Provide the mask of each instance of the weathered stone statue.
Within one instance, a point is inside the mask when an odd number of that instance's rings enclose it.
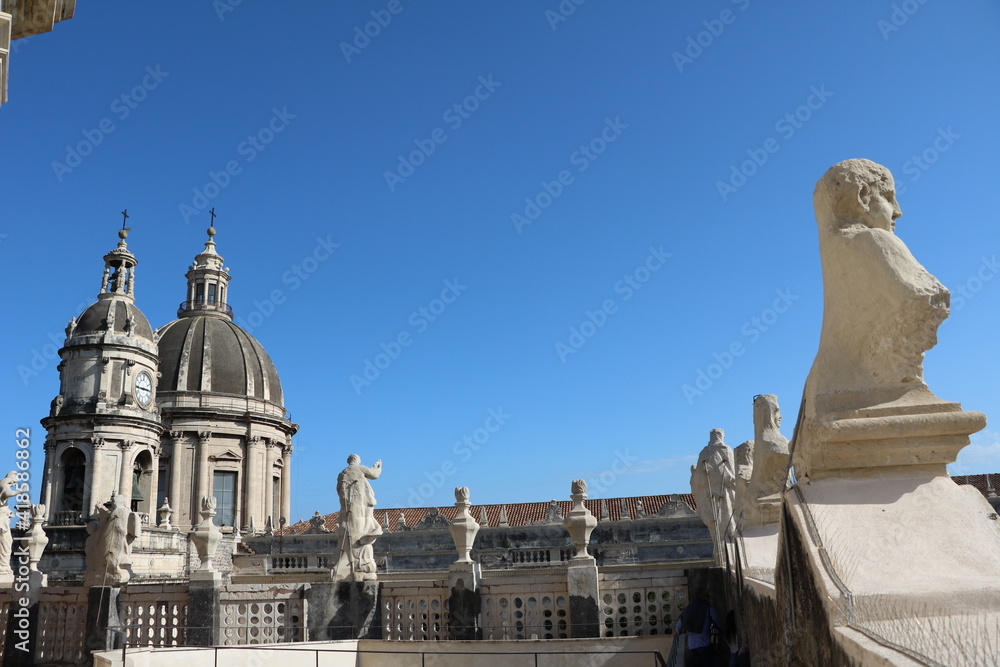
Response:
[[[338,561],[333,574],[334,580],[371,581],[376,580],[376,565],[372,546],[376,538],[382,534],[382,528],[375,519],[373,509],[376,502],[373,490],[368,480],[376,480],[380,475],[383,468],[380,459],[371,468],[361,465],[360,456],[353,454],[348,457],[348,466],[338,475],[337,490],[340,501],[340,511],[337,531],[339,554]]]
[[[130,580],[131,552],[132,543],[141,535],[141,520],[137,514],[129,510],[126,500],[122,495],[116,495],[103,507],[97,507],[95,514],[87,525],[88,537],[85,545],[86,571],[84,582],[86,586],[106,586],[119,587]]]
[[[735,490],[734,458],[732,449],[725,444],[723,429],[711,429],[709,443],[701,452],[696,466],[691,468],[691,488],[696,501],[698,514],[709,528],[713,539],[716,561],[721,564],[725,537],[733,531],[734,523],[733,513]]]
[[[735,512],[738,519],[737,523],[741,526],[748,496],[747,491],[751,480],[754,463],[754,441],[749,439],[734,449],[735,467]]]
[[[814,196],[824,283],[824,314],[819,349],[806,382],[801,422],[792,459],[798,478],[826,476],[837,470],[861,470],[871,467],[953,462],[966,434],[982,428],[980,413],[962,413],[959,404],[945,402],[933,395],[923,380],[923,354],[937,343],[937,328],[948,315],[949,291],[917,261],[894,232],[896,219],[901,216],[892,176],[885,167],[863,159],[851,159],[832,166],[816,185]],[[879,420],[898,415],[920,433],[961,436],[945,446],[940,442],[917,453],[900,423],[865,422],[866,418]]]
[[[824,316],[819,350],[807,383],[807,399],[817,413],[838,412],[897,401],[923,400],[930,394],[923,380],[923,353],[935,345],[937,328],[948,315],[949,291],[917,261],[894,232],[896,219],[902,214],[896,199],[893,177],[887,168],[864,159],[851,159],[832,166],[816,185],[814,196],[824,282]]]
[[[14,514],[8,506],[5,504],[0,506],[0,584],[7,584],[12,583],[14,578],[13,571],[10,565],[12,550],[13,539],[11,534],[10,521]]]
[[[0,505],[6,506],[9,500],[16,497],[18,490],[18,472],[11,470],[0,482]]]
[[[777,523],[780,517],[780,495],[784,491],[788,474],[788,460],[789,456],[788,441],[780,432],[781,415],[776,395],[771,394],[762,394],[755,397],[753,410],[755,434],[754,445],[754,464],[744,509],[744,525],[755,525]]]

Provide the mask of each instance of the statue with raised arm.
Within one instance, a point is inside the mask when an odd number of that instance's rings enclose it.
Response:
[[[370,468],[362,465],[359,455],[353,454],[347,458],[348,466],[338,475],[337,488],[340,504],[337,532],[339,555],[333,574],[334,580],[371,581],[376,580],[376,564],[374,558],[373,543],[382,532],[381,525],[375,520],[373,508],[376,502],[373,490],[368,480],[375,480],[381,475],[382,463],[380,459]]]

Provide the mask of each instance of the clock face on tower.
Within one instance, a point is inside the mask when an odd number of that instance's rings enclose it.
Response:
[[[135,395],[138,402],[144,409],[151,404],[152,390],[152,381],[150,375],[145,371],[141,371],[136,375],[135,384]]]

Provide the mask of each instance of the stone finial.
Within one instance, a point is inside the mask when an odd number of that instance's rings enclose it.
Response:
[[[625,499],[622,499],[620,505],[620,520],[630,520],[634,517],[631,516],[630,509]]]
[[[636,503],[636,518],[644,518],[646,515],[645,509],[642,500],[638,499]]]
[[[165,496],[163,505],[156,511],[159,517],[159,527],[167,530],[172,529],[171,523],[171,519],[173,511],[169,504],[169,499]]]
[[[600,502],[600,521],[606,521],[610,520],[609,510],[606,498],[605,500],[603,497]]]
[[[400,512],[399,517],[397,521],[397,526],[396,530],[406,530],[408,527],[406,522],[405,511],[401,509]]]
[[[273,519],[271,515],[268,515],[266,519],[264,531],[264,536],[273,536],[274,532],[273,531]]]
[[[508,517],[506,508],[506,504],[501,506],[501,511],[498,523],[498,526],[503,527],[508,527],[509,525]]]
[[[257,529],[255,525],[255,520],[252,514],[249,519],[248,532],[249,536],[255,536],[257,533]]]
[[[489,527],[489,521],[487,512],[485,506],[480,506],[479,509],[478,523],[483,527]]]
[[[85,544],[86,571],[84,579],[85,586],[105,586],[120,587],[131,579],[131,552],[133,542],[141,536],[142,529],[139,515],[129,510],[125,497],[115,494],[103,507],[97,506],[87,526],[88,537]]]
[[[191,539],[195,546],[201,564],[191,575],[192,579],[218,581],[221,577],[219,573],[215,568],[213,561],[219,543],[222,539],[222,532],[213,519],[216,514],[217,500],[213,495],[201,498],[200,521],[196,528],[190,534]]]
[[[716,563],[721,564],[723,560],[725,538],[733,531],[733,509],[735,493],[735,478],[733,462],[734,457],[732,449],[725,444],[723,429],[712,429],[709,443],[701,452],[696,465],[691,468],[691,488],[695,499],[697,512],[709,529],[713,540]]]
[[[31,526],[28,537],[29,569],[33,571],[39,571],[37,567],[45,547],[48,543],[49,539],[45,533],[43,527],[46,514],[46,506],[43,504],[32,505]]]
[[[586,506],[584,502],[587,497],[586,491],[587,486],[584,480],[574,480],[571,487],[573,506],[563,521],[564,526],[569,534],[575,550],[574,560],[583,559],[593,559],[588,553],[588,547],[591,534],[596,526],[598,521]]]
[[[457,514],[449,527],[449,531],[455,543],[458,554],[458,563],[473,563],[470,554],[477,534],[480,529],[480,525],[469,512],[471,505],[469,501],[469,487],[457,487],[455,491]]]

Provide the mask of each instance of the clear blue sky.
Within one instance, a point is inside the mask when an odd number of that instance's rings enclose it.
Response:
[[[14,43],[8,102],[0,111],[3,162],[0,262],[10,304],[1,342],[7,362],[3,432],[13,450],[14,428],[30,425],[39,483],[44,432],[38,424],[58,390],[55,351],[67,321],[97,296],[104,253],[114,246],[122,208],[131,213],[130,247],[139,259],[137,303],[155,327],[171,321],[184,294],[184,272],[204,241],[209,206],[217,209],[218,246],[232,272],[230,303],[276,362],[295,422],[293,520],[337,509],[332,480],[352,451],[386,466],[376,488],[380,507],[453,503],[452,487],[468,484],[475,504],[568,498],[572,478],[592,479],[591,497],[687,492],[690,467],[713,427],[723,428],[732,447],[752,437],[752,395],[775,392],[785,409],[785,433],[790,438],[803,383],[818,344],[822,289],[811,197],[814,184],[831,164],[853,156],[874,159],[895,172],[903,215],[896,230],[918,259],[953,291],[953,310],[926,362],[926,379],[937,394],[998,419],[1000,252],[995,215],[1000,106],[1000,7],[985,0],[814,3],[714,2],[561,2],[529,2],[247,2],[117,3],[80,0],[75,17],[46,34]],[[953,472],[1000,472],[1000,430],[991,425],[964,452]],[[401,335],[408,344],[392,359],[377,356]],[[385,366],[369,385],[362,384],[367,360]]]

